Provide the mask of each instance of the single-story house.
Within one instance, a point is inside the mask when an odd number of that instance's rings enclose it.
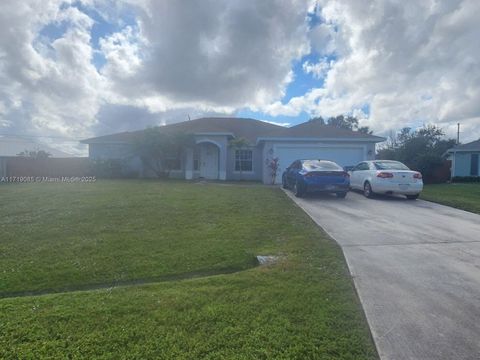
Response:
[[[464,144],[455,146],[447,151],[450,160],[452,161],[451,172],[452,177],[479,176],[480,158],[480,139],[478,140]]]
[[[334,161],[343,166],[351,166],[361,161],[375,158],[375,144],[385,140],[384,138],[345,129],[324,125],[318,122],[311,121],[287,128],[255,119],[241,118],[208,117],[162,126],[158,129],[163,132],[193,134],[196,144],[193,148],[187,148],[179,159],[171,159],[170,164],[175,164],[169,176],[187,179],[199,178],[225,180],[255,180],[267,183],[272,183],[272,171],[267,164],[274,158],[280,159],[275,183],[281,183],[281,174],[294,160],[305,158],[326,159]],[[142,177],[151,176],[142,164],[141,158],[132,153],[134,142],[144,130],[140,131],[119,133],[87,139],[81,142],[89,145],[89,158],[94,159],[116,159],[123,160],[130,170],[136,171]],[[240,149],[229,146],[231,139],[245,138],[249,145]]]

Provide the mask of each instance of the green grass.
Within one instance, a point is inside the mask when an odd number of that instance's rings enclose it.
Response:
[[[1,293],[4,298],[0,300],[0,358],[90,358],[231,359],[376,359],[376,353],[340,249],[299,209],[278,189],[255,185],[245,186],[203,185],[180,182],[131,181],[102,181],[94,184],[33,184],[0,186],[0,227],[2,231],[0,254]],[[6,297],[9,293],[21,291],[61,290],[123,280],[160,279],[169,281],[94,290],[21,297]],[[265,267],[253,267],[256,254],[275,254],[283,256],[279,263]],[[239,272],[184,280],[174,280],[178,274],[232,271]]]
[[[421,195],[422,199],[431,201],[468,211],[480,214],[480,183],[474,183],[466,184],[464,183],[455,183],[451,184],[444,184],[426,185]]]

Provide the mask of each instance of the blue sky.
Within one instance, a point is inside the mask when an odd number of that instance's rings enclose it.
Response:
[[[457,122],[461,122],[463,141],[480,138],[480,49],[476,41],[480,36],[476,15],[480,12],[480,3],[466,0],[437,2],[433,7],[420,2],[401,2],[390,0],[367,0],[366,6],[358,6],[358,0],[307,0],[303,8],[297,0],[286,0],[279,3],[275,0],[232,0],[228,2],[186,0],[182,1],[83,0],[74,2],[61,0],[25,1],[28,6],[17,6],[15,0],[1,0],[0,12],[0,133],[75,139],[165,124],[203,116],[231,116],[250,117],[286,125],[293,125],[319,115],[325,118],[341,114],[358,116],[362,126],[369,126],[378,136],[407,127],[437,124],[450,136],[455,136]]]
[[[100,40],[123,30],[126,26],[137,27],[137,20],[131,7],[127,6],[123,9],[116,21],[112,22],[107,19],[98,11],[94,8],[82,5],[79,1],[71,5],[89,16],[94,22],[90,35],[92,48],[95,49],[94,56],[92,62],[99,72],[106,63],[105,55],[100,51]],[[284,96],[280,98],[280,101],[285,104],[293,97],[298,97],[303,95],[313,88],[323,87],[324,77],[317,78],[311,73],[304,72],[303,65],[306,62],[314,64],[321,60],[332,61],[336,59],[334,55],[321,57],[313,51],[301,58],[292,61],[293,81],[286,86]],[[274,116],[264,112],[251,110],[247,107],[235,110],[235,116],[256,118],[274,122],[286,125],[294,125],[306,121],[312,117],[312,115],[304,111],[295,116],[279,115]],[[66,21],[50,23],[41,29],[40,35],[46,37],[51,42],[62,37],[70,25]],[[309,28],[313,28],[321,23],[321,18],[314,13],[310,13],[307,20]]]

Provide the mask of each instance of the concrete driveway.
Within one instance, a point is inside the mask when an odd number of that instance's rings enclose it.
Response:
[[[399,197],[383,197],[371,200],[364,198],[361,194],[350,192],[344,201],[333,196],[323,195],[297,199],[287,190],[289,196],[341,245],[371,329],[381,359],[457,359],[480,359],[480,216],[448,207],[420,200],[409,201]]]

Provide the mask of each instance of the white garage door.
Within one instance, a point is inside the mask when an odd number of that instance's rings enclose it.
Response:
[[[320,159],[333,161],[342,166],[351,166],[365,160],[365,151],[363,147],[333,147],[311,146],[286,145],[284,146],[276,146],[274,150],[275,156],[279,158],[280,169],[277,173],[276,183],[281,183],[281,176],[286,167],[288,167],[294,161],[300,159]]]

